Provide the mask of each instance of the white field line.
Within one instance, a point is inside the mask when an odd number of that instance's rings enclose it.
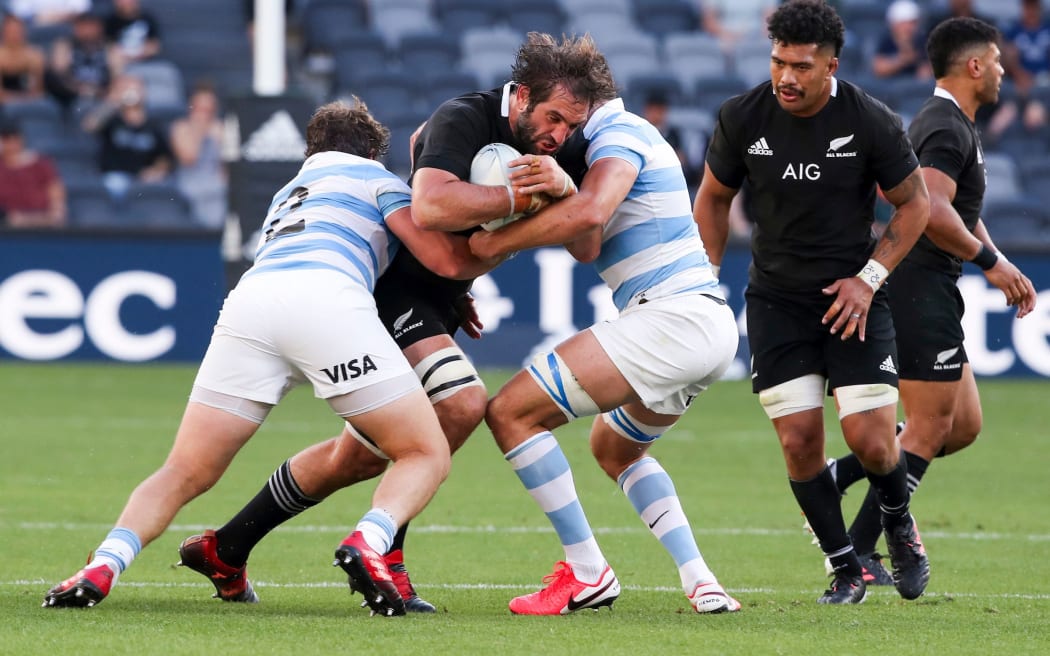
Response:
[[[418,525],[412,524],[411,531],[415,534],[423,533],[446,534],[548,534],[554,532],[551,527],[500,526]],[[928,538],[971,541],[1019,541],[1042,542],[1050,541],[1050,535],[989,532],[957,532],[922,530],[923,536]],[[14,522],[0,521],[0,528],[28,531],[36,530],[45,531],[57,530],[72,531],[107,531],[113,525],[97,523],[59,522]],[[800,529],[722,527],[718,528],[694,528],[693,533],[699,535],[760,536],[793,536],[812,537]],[[277,527],[274,532],[293,533],[319,533],[344,534],[353,526],[347,525],[294,525]],[[645,528],[639,527],[594,527],[593,532],[601,535],[616,534],[649,534]],[[167,530],[171,532],[196,532],[215,527],[193,524],[173,524]]]
[[[511,592],[536,590],[538,584],[452,583],[420,583],[412,582],[416,588],[422,590],[503,590]],[[984,599],[1015,599],[1041,601],[1050,601],[1050,594],[1034,593],[1009,593],[989,594],[942,592],[924,594],[924,599],[942,599],[961,598]],[[334,581],[318,582],[277,582],[253,580],[252,585],[259,590],[268,588],[291,589],[347,589],[347,583]],[[141,582],[121,580],[119,586],[149,589],[160,588],[207,588],[210,595],[212,588],[205,582]],[[650,586],[622,585],[625,590],[647,593],[682,593],[679,588],[664,586]],[[23,587],[32,586],[43,588],[55,582],[37,578],[6,581],[0,581],[0,587],[9,586]],[[737,595],[782,593],[786,591],[769,588],[744,588],[726,587],[727,591]],[[818,594],[818,589],[799,590],[794,594],[805,595]],[[891,588],[886,588],[886,592],[893,592]]]

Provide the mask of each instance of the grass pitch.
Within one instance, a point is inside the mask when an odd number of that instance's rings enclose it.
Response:
[[[454,460],[452,475],[427,510],[413,524],[407,544],[408,564],[420,594],[440,607],[434,617],[370,618],[331,561],[333,549],[367,508],[373,483],[345,490],[275,531],[255,551],[248,567],[263,603],[248,607],[211,600],[212,586],[191,571],[173,568],[181,539],[201,529],[220,525],[256,493],[274,469],[297,450],[339,431],[339,421],[303,388],[279,407],[214,489],[186,507],[170,530],[143,552],[103,603],[92,610],[42,609],[39,604],[49,586],[73,573],[105,535],[133,487],[161,463],[170,446],[195,370],[189,366],[34,365],[0,364],[0,431],[5,456],[0,461],[0,550],[4,565],[0,580],[0,654],[257,654],[261,653],[488,654],[876,654],[1050,654],[1050,518],[1048,381],[983,381],[985,431],[973,448],[933,464],[913,504],[931,559],[933,574],[926,596],[905,603],[892,589],[874,588],[863,606],[831,609],[814,603],[826,584],[821,556],[803,532],[772,429],[744,381],[716,384],[651,451],[672,475],[705,557],[725,586],[744,604],[740,613],[707,617],[691,613],[671,560],[637,517],[618,488],[592,463],[586,443],[587,421],[557,431],[574,471],[583,506],[625,590],[613,609],[552,618],[514,617],[505,608],[510,597],[536,589],[562,551],[548,523],[504,462],[487,431],[481,428]],[[828,455],[845,453],[832,416]],[[850,516],[863,495],[859,487],[843,500]],[[507,375],[491,371],[486,377],[493,392]]]

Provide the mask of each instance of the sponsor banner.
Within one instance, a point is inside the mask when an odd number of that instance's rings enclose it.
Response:
[[[0,358],[46,361],[69,359],[141,362],[158,360],[196,362],[203,356],[226,289],[220,246],[214,235],[165,234],[107,235],[54,232],[4,232],[0,238]],[[522,253],[476,281],[473,291],[485,329],[483,338],[475,341],[460,335],[459,341],[478,366],[519,368],[532,354],[545,351],[590,324],[617,316],[608,290],[590,265],[579,264],[562,249],[543,249]],[[969,358],[978,376],[1050,376],[1050,256],[1019,253],[1011,258],[1032,279],[1039,294],[1036,311],[1020,321],[975,267],[967,266],[959,285],[968,308],[964,320]],[[749,256],[746,249],[733,248],[727,253],[722,271],[723,288],[744,337],[743,293]],[[749,375],[746,337],[727,376],[741,378]]]
[[[617,316],[608,290],[590,265],[577,264],[563,249],[545,249],[523,253],[476,282],[473,291],[485,330],[485,337],[475,341],[460,335],[458,341],[479,367],[495,366],[518,368],[535,353],[548,350],[567,337],[595,322]],[[1035,254],[1020,254],[1010,257],[1033,282],[1039,295],[1035,311],[1021,321],[1015,318],[1015,309],[1007,307],[1000,291],[990,286],[977,268],[967,265],[959,284],[967,307],[963,322],[968,356],[975,373],[980,376],[1050,376],[1050,256]],[[731,248],[727,253],[720,273],[724,294],[737,315],[741,339],[736,360],[726,377],[745,378],[749,372],[743,292],[746,286],[750,254],[745,248]]]
[[[51,361],[67,359],[136,362],[163,360],[198,361],[205,351],[226,289],[220,246],[215,235],[155,234],[116,236],[58,232],[34,233],[5,232],[0,238],[0,357],[37,361]]]

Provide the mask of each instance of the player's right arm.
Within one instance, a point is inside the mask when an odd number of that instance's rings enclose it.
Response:
[[[730,232],[730,208],[734,198],[739,190],[725,185],[716,178],[706,162],[704,175],[694,203],[693,214],[710,261],[715,266],[721,267]]]
[[[969,231],[952,204],[957,190],[957,184],[950,176],[934,167],[923,167],[922,171],[930,196],[930,215],[925,234],[939,248],[965,261],[974,261],[982,250],[998,252],[983,222],[979,220],[973,234]],[[1031,312],[1035,304],[1035,291],[1031,281],[1004,257],[997,255],[994,265],[983,272],[990,283],[1002,291],[1008,304],[1018,307],[1017,317],[1021,318]]]
[[[474,279],[486,273],[503,261],[504,257],[481,258],[472,253],[466,237],[446,232],[422,230],[414,221],[412,215],[413,207],[403,207],[389,215],[385,220],[387,225],[409,251],[427,268],[441,277],[460,280]]]
[[[531,197],[510,196],[505,187],[474,185],[445,170],[425,167],[417,170],[413,175],[412,183],[413,195],[413,218],[420,227],[427,230],[456,231],[468,229],[489,221],[505,217],[528,207]]]

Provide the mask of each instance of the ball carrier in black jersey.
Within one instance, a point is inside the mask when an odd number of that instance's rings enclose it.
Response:
[[[901,596],[912,600],[922,594],[929,577],[929,564],[910,513],[905,464],[896,438],[897,364],[893,324],[882,284],[924,229],[930,212],[926,187],[899,117],[855,86],[835,78],[845,28],[833,9],[820,0],[793,0],[781,5],[767,20],[771,41],[771,80],[722,104],[693,213],[713,262],[720,263],[725,251],[730,203],[746,177],[753,197],[752,261],[746,294],[748,339],[752,357],[752,386],[778,434],[793,492],[836,572],[829,588],[817,601],[832,604],[861,603],[867,594],[862,568],[847,535],[834,478],[825,461],[824,400],[827,389],[833,393],[846,443],[858,457],[877,492]],[[877,244],[871,229],[877,185],[897,210]]]
[[[901,401],[906,419],[899,437],[907,459],[909,486],[913,494],[933,458],[954,453],[972,444],[983,426],[978,387],[965,350],[962,323],[964,304],[957,286],[964,260],[981,267],[989,283],[1002,291],[1007,304],[1017,307],[1017,318],[1025,317],[1035,307],[1036,293],[1031,281],[997,251],[980,216],[986,181],[981,143],[974,122],[978,107],[996,102],[1004,72],[1000,61],[999,32],[986,22],[971,18],[952,18],[941,23],[929,34],[927,49],[937,82],[934,93],[914,118],[908,130],[930,195],[931,212],[926,232],[896,269],[888,289],[897,337]],[[870,489],[849,531],[853,544],[864,560],[873,558],[880,533],[878,504],[874,491]],[[836,461],[837,483],[841,491],[864,477],[857,456],[850,454]]]
[[[604,59],[589,36],[556,39],[546,34],[530,33],[518,52],[511,74],[514,81],[497,90],[466,94],[443,103],[429,119],[413,143],[412,214],[417,225],[443,231],[472,231],[482,224],[573,193],[584,172],[585,142],[570,139],[586,118],[595,99],[615,93],[615,86]],[[381,318],[423,383],[454,453],[482,421],[488,397],[480,377],[452,338],[459,326],[471,337],[479,337],[481,327],[469,296],[471,282],[439,277],[402,248],[376,284],[374,295]],[[308,448],[286,461],[247,505],[220,529],[187,539],[180,551],[183,564],[210,577],[221,599],[235,601],[246,580],[245,565],[251,550],[269,531],[342,488],[382,474],[389,462],[367,437],[345,427],[342,437],[355,436],[356,440],[333,438]],[[513,188],[479,186],[468,183],[471,160],[482,147],[495,142],[507,143],[526,155],[510,165],[526,165],[512,174]],[[434,612],[434,606],[417,596],[403,564],[405,526],[401,526],[384,561],[410,612]],[[199,555],[187,562],[186,544],[194,544]]]

